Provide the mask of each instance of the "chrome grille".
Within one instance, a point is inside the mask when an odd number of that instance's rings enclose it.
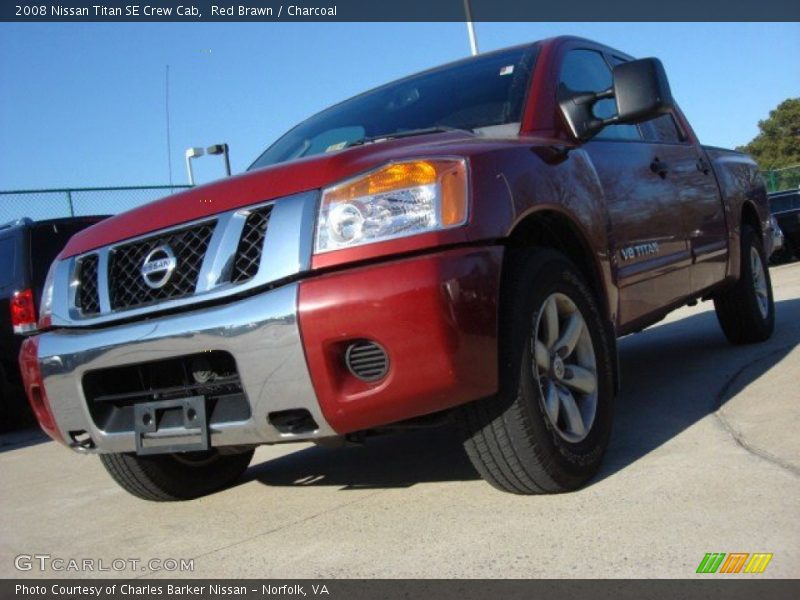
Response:
[[[196,303],[215,301],[264,288],[310,269],[315,219],[319,193],[315,190],[284,197],[278,202],[268,201],[248,207],[234,209],[168,229],[152,232],[137,238],[91,250],[87,253],[56,262],[55,280],[58,286],[53,296],[53,326],[94,325],[192,306]]]
[[[78,305],[82,314],[87,315],[99,314],[100,310],[100,306],[98,282],[98,266],[99,258],[97,254],[92,254],[84,257],[80,260],[78,267],[80,285],[78,291]]]
[[[231,281],[237,283],[252,279],[258,271],[267,230],[272,209],[272,204],[253,211],[247,217],[235,256]]]
[[[126,309],[152,303],[163,300],[184,297],[194,293],[197,285],[198,278],[209,243],[214,230],[215,221],[208,221],[182,229],[164,232],[145,239],[115,247],[109,254],[109,297],[112,310]],[[154,289],[146,284],[141,273],[142,266],[148,254],[156,248],[163,245],[168,245],[174,254],[177,264],[172,275],[163,287]]]

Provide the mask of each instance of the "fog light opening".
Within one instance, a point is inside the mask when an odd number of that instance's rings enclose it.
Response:
[[[345,351],[345,366],[352,375],[362,381],[371,383],[381,380],[387,375],[389,368],[389,358],[383,347],[371,340],[358,340],[348,345]]]

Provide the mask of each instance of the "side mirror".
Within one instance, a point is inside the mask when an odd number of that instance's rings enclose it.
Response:
[[[668,112],[675,108],[666,74],[661,61],[655,58],[646,58],[619,64],[612,70],[612,88],[599,92],[572,92],[562,85],[559,91],[559,105],[572,134],[581,141],[588,141],[606,126],[614,124],[636,124]],[[594,106],[598,101],[612,98],[616,101],[617,114],[607,118],[600,118],[594,115]]]
[[[617,107],[617,113],[616,122],[621,123],[633,124],[642,122],[668,112],[675,106],[666,74],[661,61],[656,58],[647,58],[619,64],[613,70],[613,92]]]

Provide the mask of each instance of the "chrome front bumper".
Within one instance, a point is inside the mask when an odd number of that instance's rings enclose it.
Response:
[[[82,385],[83,375],[89,371],[178,357],[208,350],[227,351],[234,357],[244,392],[250,405],[251,417],[244,421],[213,425],[210,434],[210,444],[215,447],[296,441],[336,436],[336,432],[327,423],[320,409],[307,366],[297,321],[298,284],[291,284],[223,305],[204,308],[99,330],[57,330],[39,335],[38,356],[44,386],[55,420],[65,440],[71,440],[71,432],[86,431],[93,440],[96,452],[135,452],[136,442],[134,432],[106,432],[97,427],[90,414]],[[303,433],[282,433],[268,422],[268,413],[292,409],[307,409],[317,424],[317,429]]]

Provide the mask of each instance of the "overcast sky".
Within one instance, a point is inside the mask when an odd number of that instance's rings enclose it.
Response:
[[[333,103],[386,81],[468,55],[469,47],[464,23],[407,24],[281,23],[247,24],[43,24],[27,25],[0,23],[0,131],[3,151],[0,163],[0,189],[165,184],[169,182],[165,110],[165,65],[170,64],[171,163],[174,182],[184,183],[183,149],[226,141],[231,145],[233,171],[242,171],[270,142],[299,121]],[[748,142],[757,132],[757,122],[786,97],[800,97],[800,24],[663,24],[477,23],[480,50],[490,50],[561,34],[574,34],[592,38],[639,57],[658,56],[664,61],[676,98],[704,143],[731,147]],[[200,182],[222,176],[222,162],[213,156],[196,162]]]

